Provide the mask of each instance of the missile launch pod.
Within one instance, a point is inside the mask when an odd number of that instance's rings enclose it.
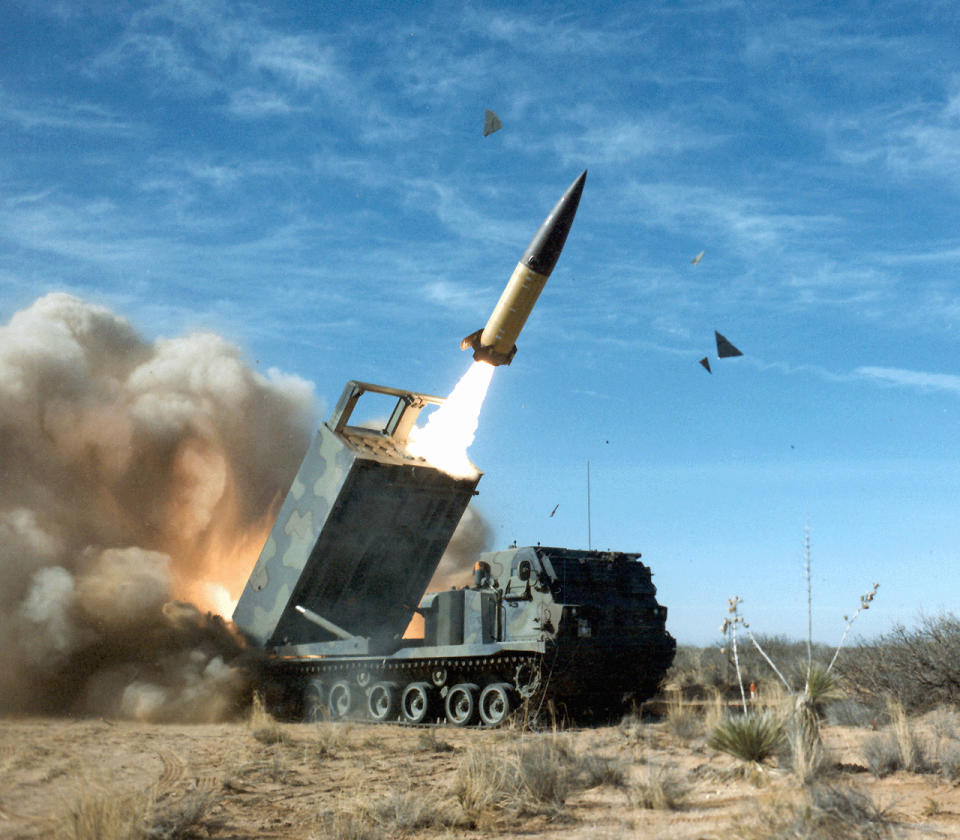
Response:
[[[319,427],[232,616],[249,641],[267,653],[264,683],[269,705],[306,720],[360,716],[375,721],[499,725],[526,699],[540,707],[547,698],[574,717],[600,715],[652,695],[674,657],[675,641],[665,629],[667,609],[658,604],[649,568],[634,554],[520,546],[480,555],[471,585],[423,595],[481,477],[454,478],[406,452],[406,438],[422,408],[444,401],[428,395],[350,381],[328,421]],[[387,421],[378,429],[349,424],[358,400],[370,392],[396,401]],[[401,638],[415,613],[423,616],[423,639]]]

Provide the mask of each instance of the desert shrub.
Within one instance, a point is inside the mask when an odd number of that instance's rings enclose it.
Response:
[[[248,724],[252,735],[258,742],[267,745],[279,743],[286,743],[288,739],[285,731],[281,726],[267,710],[260,692],[255,692],[253,696]]]
[[[782,747],[784,740],[784,724],[780,718],[769,712],[763,712],[731,717],[723,721],[713,730],[708,739],[708,745],[712,748],[729,754],[744,761],[760,762],[772,755]]]
[[[419,737],[417,743],[417,748],[422,751],[436,753],[451,752],[455,750],[454,746],[445,740],[440,739],[437,735],[435,728],[427,728]]]
[[[699,685],[703,682],[700,665],[701,649],[697,647],[688,645],[679,645],[676,649],[674,659],[664,678],[664,685],[682,687]]]
[[[209,792],[194,790],[179,798],[173,797],[162,798],[156,802],[142,831],[145,840],[185,840],[196,837],[208,837],[211,829],[219,825],[218,821],[211,819],[210,811],[217,800],[216,796]]]
[[[792,640],[783,635],[773,635],[755,634],[756,641],[784,674],[795,674],[801,671],[805,672],[807,665],[807,641]],[[740,645],[739,656],[745,683],[774,679],[778,679],[758,650],[748,639]],[[830,646],[814,643],[812,649],[814,659],[820,661],[828,661],[833,652]]]
[[[872,736],[865,741],[862,747],[863,756],[872,774],[877,778],[881,778],[902,769],[899,750],[896,739],[891,732],[883,732]]]
[[[457,803],[444,794],[432,791],[411,791],[394,792],[379,800],[366,804],[367,811],[376,823],[384,829],[406,831],[428,828],[440,828],[466,826],[467,821],[463,812]]]
[[[706,732],[712,732],[725,718],[727,714],[727,710],[723,695],[718,688],[712,688],[711,693],[704,711],[703,730]]]
[[[679,810],[690,788],[672,767],[649,767],[647,779],[629,787],[627,791],[628,801],[632,807],[656,810]]]
[[[584,755],[577,763],[576,769],[577,775],[577,786],[586,789],[600,786],[604,786],[623,789],[627,786],[627,767],[621,759],[593,755]]]
[[[316,761],[322,761],[337,754],[341,750],[351,745],[354,724],[349,722],[339,721],[334,722],[326,721],[314,724],[310,729],[311,737],[306,743],[305,752],[307,758],[311,757]]]
[[[81,793],[60,827],[58,840],[188,840],[195,837],[208,836],[209,830],[217,826],[217,822],[211,819],[210,811],[217,798],[212,794],[195,790],[182,797],[156,797],[153,791],[124,795],[89,790]]]
[[[888,710],[890,717],[890,727],[896,742],[902,768],[908,772],[912,772],[922,769],[924,758],[920,743],[915,734],[913,726],[901,704],[893,699],[888,706]]]
[[[889,725],[885,731],[867,740],[863,747],[864,756],[872,773],[877,777],[888,775],[899,770],[915,772],[927,769],[928,765],[922,748],[913,727],[902,706],[894,699],[888,705]]]
[[[957,732],[958,720],[957,711],[941,706],[928,713],[926,720],[937,739],[947,740],[956,738]]]
[[[759,824],[740,826],[736,834],[749,840],[779,840],[784,837],[793,840],[886,840],[899,834],[899,827],[886,809],[879,808],[867,793],[848,786],[819,785],[808,788],[802,800],[797,803],[776,802],[760,811]]]
[[[939,705],[960,705],[960,618],[949,613],[934,617],[923,617],[916,628],[909,630],[900,624],[870,643],[862,643],[838,661],[838,669],[845,682],[858,691],[879,696],[892,695],[910,712],[927,711]]]
[[[863,727],[886,723],[888,719],[885,710],[879,708],[876,704],[870,705],[853,698],[845,697],[829,701],[824,708],[824,716],[827,723],[833,726],[846,726]]]
[[[142,827],[148,818],[153,805],[152,795],[146,793],[124,796],[107,792],[85,789],[80,793],[61,824],[58,835],[61,840],[140,840]]]
[[[634,708],[629,712],[623,715],[619,724],[618,729],[622,736],[630,742],[636,743],[641,741],[647,733],[646,724],[642,716],[638,710]]]
[[[481,743],[467,752],[459,767],[454,789],[456,795],[467,814],[474,815],[493,810],[522,814],[554,813],[563,805],[572,787],[572,775],[570,771],[569,751],[557,738],[547,738],[520,745],[515,749],[493,749]]]
[[[557,815],[572,792],[603,784],[618,787],[626,787],[626,769],[619,761],[592,755],[576,754],[566,740],[556,735],[547,735],[497,747],[481,742],[468,749],[461,761],[454,785],[454,792],[464,810],[471,818],[479,819],[491,813],[502,813],[512,815]]]
[[[936,761],[936,769],[938,773],[946,779],[954,783],[960,782],[960,744],[956,741],[951,741],[939,749]]]
[[[690,740],[701,734],[703,730],[703,723],[702,716],[689,705],[685,704],[682,695],[678,690],[670,694],[666,710],[666,721],[668,729],[681,740]]]
[[[313,840],[381,840],[383,832],[366,810],[355,810],[343,808],[338,810],[322,814],[318,818],[319,831],[313,835]]]

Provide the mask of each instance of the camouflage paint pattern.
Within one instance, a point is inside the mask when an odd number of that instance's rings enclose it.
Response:
[[[456,479],[405,453],[402,440],[395,438],[390,430],[379,431],[349,426],[337,412],[356,403],[345,399],[351,383],[329,422],[320,427],[303,461],[236,607],[233,620],[256,645],[271,647],[327,642],[336,637],[307,619],[294,609],[300,604],[355,635],[382,645],[403,633],[481,477]],[[421,396],[403,391],[401,400]],[[363,646],[341,645],[359,653]]]

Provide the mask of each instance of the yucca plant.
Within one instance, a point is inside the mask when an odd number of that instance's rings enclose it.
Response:
[[[729,754],[744,761],[759,763],[779,750],[784,742],[785,734],[783,721],[778,717],[768,712],[757,713],[753,712],[745,715],[729,718],[720,723],[713,731],[708,740],[708,745],[712,748]]]
[[[842,695],[837,679],[829,670],[819,663],[814,662],[797,670],[796,681],[799,686],[801,700],[809,705],[818,717],[823,717],[826,703],[831,700],[836,699]]]

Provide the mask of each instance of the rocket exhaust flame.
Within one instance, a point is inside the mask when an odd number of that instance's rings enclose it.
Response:
[[[467,456],[467,450],[472,443],[478,426],[480,411],[491,381],[494,367],[486,362],[478,361],[473,363],[443,404],[431,414],[425,426],[412,428],[407,445],[407,452],[416,457],[422,457],[433,466],[455,477],[475,477],[478,472]]]

